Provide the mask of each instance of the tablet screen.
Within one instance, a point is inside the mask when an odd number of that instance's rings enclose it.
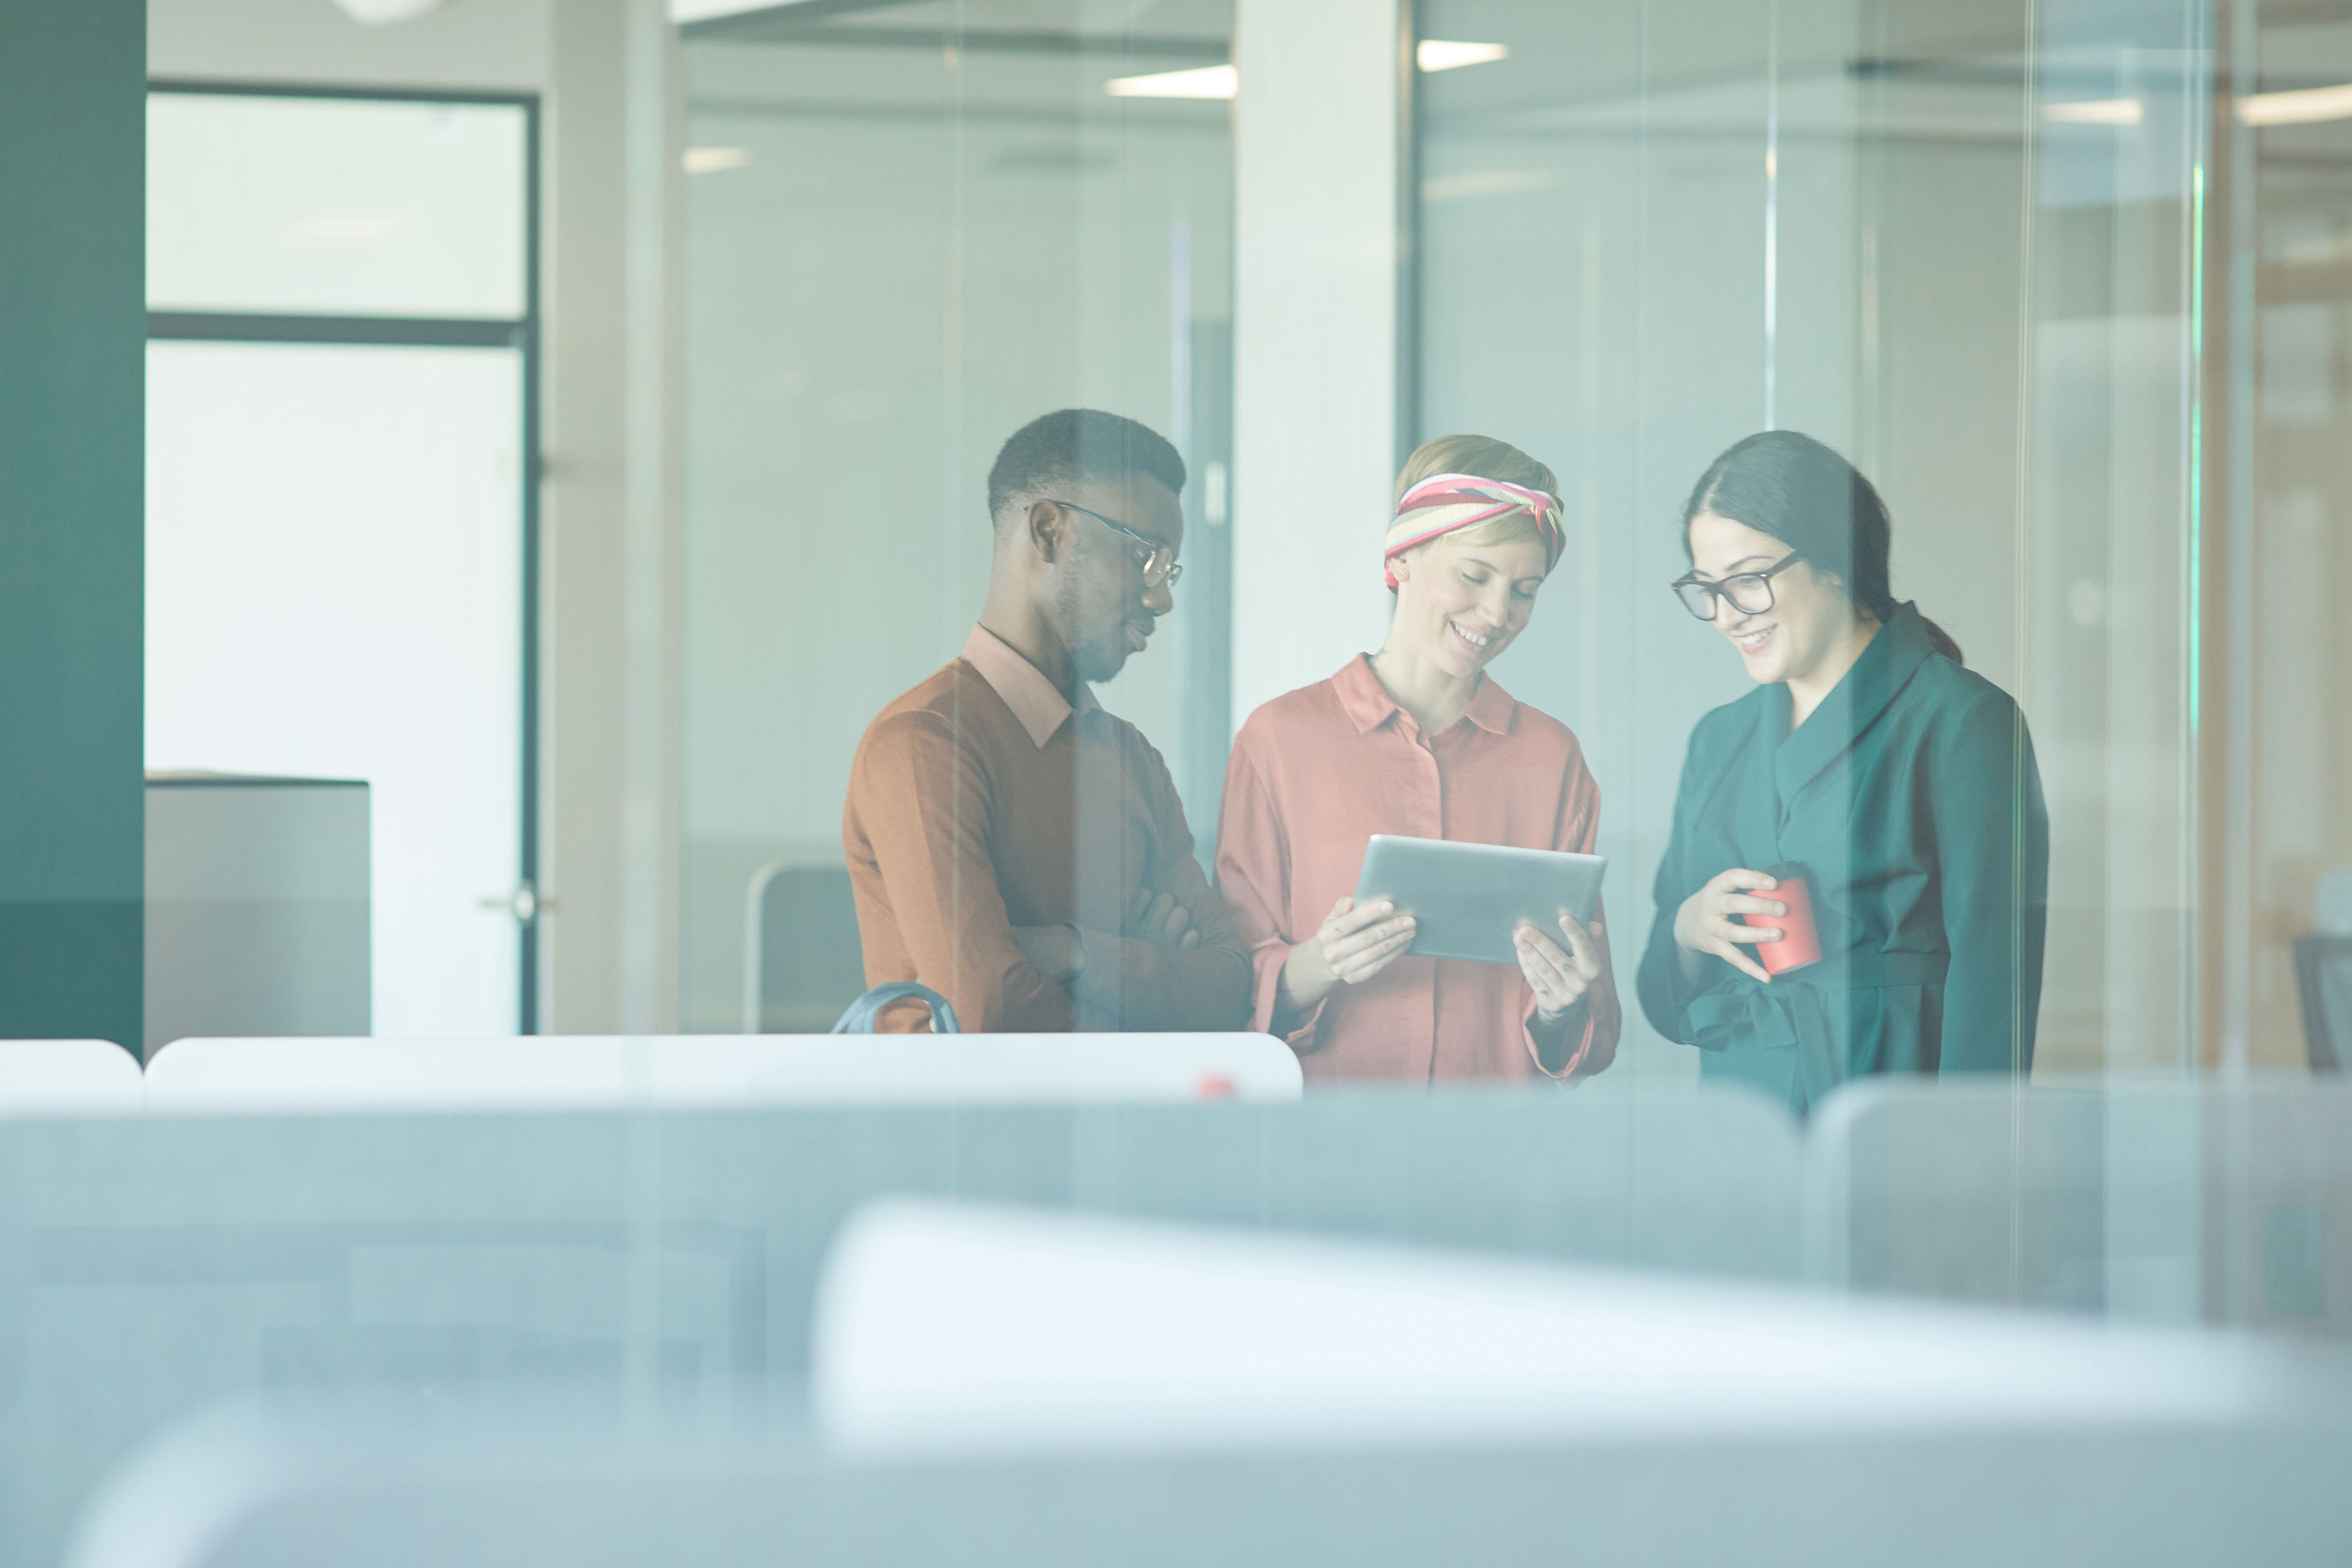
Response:
[[[1520,924],[1534,925],[1559,940],[1557,921],[1563,911],[1588,924],[1596,908],[1607,861],[1603,857],[1377,834],[1370,838],[1356,895],[1359,905],[1384,898],[1417,921],[1412,954],[1517,965],[1513,933]]]

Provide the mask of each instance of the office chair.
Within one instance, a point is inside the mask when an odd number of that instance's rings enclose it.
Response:
[[[2294,949],[2310,1067],[2314,1072],[2343,1072],[2347,1057],[2352,1057],[2352,935],[2313,934],[2295,940]]]
[[[751,878],[746,895],[746,937],[742,1028],[745,1033],[824,1033],[867,988],[848,870],[840,865],[807,866],[777,861],[761,866]]]
[[[2352,1049],[2352,867],[2328,870],[2319,880],[2315,900],[2315,933],[2294,941],[2294,952],[2310,1065],[2314,1072],[2341,1072]]]

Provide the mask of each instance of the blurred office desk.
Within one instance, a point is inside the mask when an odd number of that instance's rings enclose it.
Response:
[[[2339,1482],[2352,1451],[2342,1356],[2206,1334],[2112,1333],[2060,1319],[1854,1302],[1782,1291],[1046,1215],[897,1203],[854,1218],[828,1267],[812,1420],[670,1424],[650,1405],[631,1420],[511,1398],[452,1407],[236,1408],[196,1421],[114,1475],[83,1519],[66,1568],[259,1568],[668,1564],[671,1568],[1191,1565],[1249,1568],[1415,1568],[1437,1563],[1855,1565],[2336,1563],[2352,1530],[2352,1497]]]
[[[179,1040],[155,1057],[147,1072],[149,1104],[154,1110],[268,1112],[570,1110],[620,1107],[742,1107],[785,1104],[1018,1104],[1155,1102],[1223,1099],[1297,1101],[1303,1080],[1295,1053],[1278,1037],[1254,1033],[1108,1034],[504,1037],[474,1038],[205,1038]]]
[[[239,1438],[217,1426],[194,1432],[139,1471],[92,1517],[65,1568],[498,1568],[556,1563],[574,1568],[1547,1568],[1586,1563],[1649,1568],[2075,1568],[2112,1563],[2139,1568],[2337,1568],[2351,1524],[2340,1484],[2352,1447],[2341,1431],[1816,1435],[1179,1454],[841,1461],[804,1441],[593,1439],[552,1421],[543,1427],[390,1447],[373,1428],[357,1435],[299,1424]]]
[[[1591,1086],[1579,1092],[1334,1091],[1298,1103],[834,1107],[289,1116],[152,1114],[142,1120],[0,1122],[0,1568],[51,1568],[73,1515],[99,1477],[167,1424],[215,1399],[265,1388],[331,1390],[391,1385],[448,1399],[466,1392],[584,1384],[610,1406],[636,1392],[672,1407],[730,1417],[790,1405],[805,1379],[817,1270],[844,1215],[877,1194],[926,1194],[1762,1279],[1792,1279],[1797,1268],[1797,1139],[1790,1120],[1759,1097]]]
[[[184,1036],[365,1035],[371,1026],[370,793],[364,782],[185,773],[151,773],[146,776],[144,1056]]]

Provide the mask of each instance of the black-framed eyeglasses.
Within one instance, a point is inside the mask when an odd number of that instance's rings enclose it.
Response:
[[[1048,500],[1050,504],[1087,516],[1143,548],[1131,552],[1142,570],[1146,587],[1174,585],[1181,577],[1184,568],[1176,559],[1176,548],[1154,540],[1131,528],[1091,510],[1061,500]]]
[[[1772,579],[1802,558],[1794,551],[1764,571],[1736,574],[1716,580],[1702,579],[1695,572],[1675,581],[1669,586],[1694,617],[1711,622],[1716,618],[1716,602],[1718,596],[1727,601],[1738,613],[1755,616],[1774,607]]]

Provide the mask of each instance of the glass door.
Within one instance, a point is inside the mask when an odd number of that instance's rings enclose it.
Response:
[[[372,786],[372,1028],[383,1036],[469,1036],[534,1030],[533,621],[535,363],[532,104],[517,99],[457,100],[158,85],[150,97],[146,753],[150,768],[362,779]]]

